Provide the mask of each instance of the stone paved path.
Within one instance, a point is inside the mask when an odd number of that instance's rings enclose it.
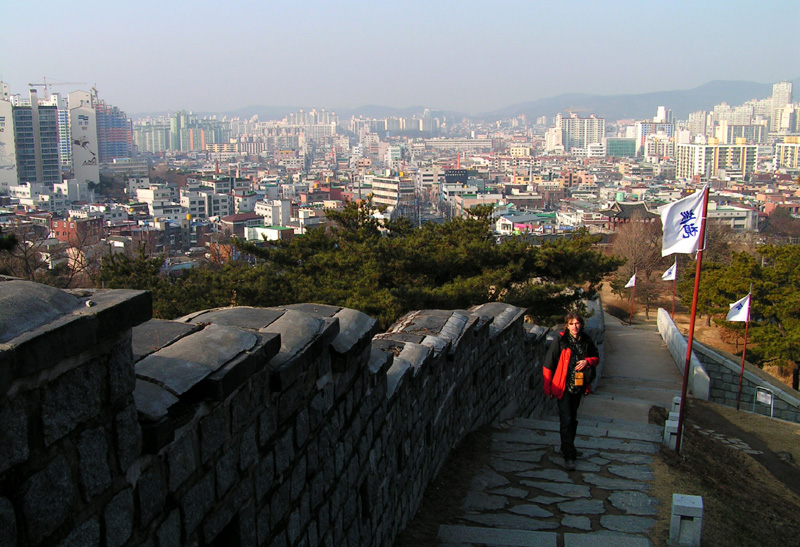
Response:
[[[669,408],[673,397],[680,394],[681,376],[657,332],[649,327],[630,327],[607,315],[604,371],[597,392],[584,400],[579,411],[579,425],[576,445],[580,453],[575,471],[565,471],[560,453],[557,417],[542,420],[518,419],[503,425],[493,434],[490,465],[471,480],[469,492],[462,504],[463,513],[458,522],[439,526],[440,545],[448,547],[492,546],[599,547],[644,547],[652,545],[647,535],[659,510],[656,499],[648,495],[653,475],[651,464],[654,454],[661,448],[662,428],[647,424],[649,408],[654,404]]]

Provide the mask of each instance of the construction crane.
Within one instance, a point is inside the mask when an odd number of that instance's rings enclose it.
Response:
[[[44,92],[45,97],[49,97],[48,91],[48,87],[52,86],[71,85],[82,85],[87,83],[85,82],[58,82],[60,81],[52,82],[48,82],[44,76],[41,83],[28,83],[28,87],[42,87]]]

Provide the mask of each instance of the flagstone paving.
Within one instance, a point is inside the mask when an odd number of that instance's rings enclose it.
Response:
[[[631,327],[607,314],[604,369],[597,391],[581,403],[576,445],[581,454],[574,471],[566,471],[559,450],[559,427],[556,417],[540,420],[521,418],[499,425],[491,440],[489,465],[470,481],[470,491],[462,502],[460,518],[439,527],[439,538],[441,547],[498,546],[593,547],[647,547],[652,545],[648,537],[659,511],[670,511],[669,507],[659,507],[658,500],[650,495],[653,457],[661,448],[663,428],[648,424],[648,411],[653,404],[670,409],[673,396],[681,394],[681,375],[657,332],[651,326]],[[712,430],[700,430],[701,434],[712,436],[734,448],[751,453],[758,453],[739,438],[723,436]]]
[[[490,460],[489,466],[470,480],[470,491],[462,503],[462,514],[457,523],[440,526],[439,537],[445,547],[477,545],[509,546],[522,545],[542,545],[582,547],[601,546],[645,547],[651,545],[646,535],[654,523],[658,508],[656,499],[648,494],[653,476],[650,464],[660,445],[660,427],[617,420],[613,423],[583,418],[575,443],[581,454],[574,471],[565,471],[562,457],[558,451],[558,436],[550,433],[559,426],[554,420],[515,419],[507,430],[494,432],[492,446],[506,448],[513,443],[514,449]]]
[[[681,376],[659,336],[653,329],[630,327],[607,315],[604,371],[597,392],[581,403],[576,445],[580,453],[575,470],[567,472],[560,452],[559,426],[555,417],[540,420],[519,418],[502,425],[493,433],[489,465],[470,481],[470,491],[461,504],[461,517],[439,527],[440,545],[444,547],[497,546],[592,547],[647,547],[652,545],[647,536],[660,509],[658,500],[650,495],[653,457],[660,450],[663,428],[648,424],[648,411],[653,404],[669,408],[673,396],[680,394]]]

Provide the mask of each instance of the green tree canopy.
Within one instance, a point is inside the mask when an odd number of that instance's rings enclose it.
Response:
[[[714,316],[715,321],[731,329],[743,332],[744,323],[729,323],[725,321],[730,304],[744,297],[748,292],[752,283],[749,338],[754,344],[748,352],[753,361],[760,364],[776,362],[792,369],[794,390],[798,388],[800,367],[800,245],[767,245],[759,248],[756,256],[742,252],[732,254],[730,264],[724,265],[712,262],[702,264],[698,301],[698,312]],[[694,278],[694,267],[683,278],[678,287],[682,300],[687,303],[692,301]]]

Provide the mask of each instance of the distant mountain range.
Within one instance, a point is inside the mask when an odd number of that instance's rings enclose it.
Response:
[[[553,117],[559,112],[575,111],[584,117],[593,114],[611,121],[623,119],[642,119],[651,118],[655,115],[657,106],[662,105],[671,110],[678,119],[686,119],[690,112],[712,109],[714,105],[725,102],[733,106],[739,105],[749,100],[771,97],[773,84],[764,84],[746,81],[713,81],[693,89],[619,95],[602,95],[571,93],[521,103],[493,111],[474,115],[454,111],[432,110],[433,116],[453,118],[470,117],[488,121],[526,115],[531,122],[541,116]],[[407,117],[421,114],[426,107],[416,106],[401,108],[374,105],[366,105],[356,108],[332,109],[342,121],[356,115],[368,118]],[[311,107],[289,106],[251,106],[225,112],[194,112],[200,116],[216,114],[230,117],[249,118],[257,114],[260,120],[281,119],[293,112],[303,109],[309,111]],[[796,93],[800,95],[800,76],[792,81]],[[133,117],[157,116],[165,113],[141,113]]]
[[[479,117],[488,119],[507,118],[524,114],[530,119],[545,115],[551,117],[560,112],[565,112],[571,109],[583,116],[593,114],[611,121],[629,118],[638,119],[651,118],[655,115],[657,106],[662,105],[671,110],[678,119],[687,119],[689,113],[700,110],[711,110],[714,105],[725,102],[733,106],[740,105],[749,100],[766,98],[772,96],[772,84],[762,84],[744,81],[713,81],[693,89],[655,92],[639,94],[615,95],[564,94],[553,97],[522,103],[480,115]],[[799,90],[800,78],[796,78],[793,82],[794,88]]]

